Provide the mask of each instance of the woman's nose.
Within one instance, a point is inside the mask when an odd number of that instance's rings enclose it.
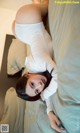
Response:
[[[37,89],[41,87],[41,84],[39,84],[39,85],[34,88]]]

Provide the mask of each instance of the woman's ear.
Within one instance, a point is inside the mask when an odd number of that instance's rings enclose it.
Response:
[[[27,77],[28,78],[34,74],[30,73],[27,73],[23,75],[25,76],[23,77]]]
[[[24,77],[30,78],[31,77],[36,74],[34,73],[28,73],[24,74]]]
[[[27,73],[28,74],[24,74],[24,78],[25,77],[29,78],[29,74]]]

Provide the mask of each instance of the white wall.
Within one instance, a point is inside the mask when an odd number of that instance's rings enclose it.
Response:
[[[0,8],[0,68],[1,70],[1,66],[3,54],[4,47],[6,34],[12,34],[11,26],[12,22],[14,19],[14,18],[16,11],[8,10],[9,9]]]
[[[32,3],[31,2],[31,0],[23,0],[25,1],[21,0],[0,0],[0,68],[1,70],[1,66],[3,54],[5,41],[6,34],[13,34],[12,31],[11,26],[12,28],[12,23],[15,17],[16,12],[18,9],[18,8],[24,4]]]
[[[9,9],[14,10],[18,9],[21,5],[25,4],[30,3],[33,1],[31,0],[0,0],[0,8],[5,8]]]

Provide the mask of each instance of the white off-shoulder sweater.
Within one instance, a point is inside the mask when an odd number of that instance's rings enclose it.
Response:
[[[31,24],[17,24],[16,22],[15,27],[15,31],[16,35],[18,38],[19,39],[23,42],[29,45],[30,47],[30,52],[28,56],[26,57],[25,64],[26,68],[27,66],[28,71],[34,73],[43,72],[47,70],[48,70],[49,74],[50,72],[52,76],[52,78],[49,85],[41,94],[42,101],[43,100],[45,100],[47,105],[47,113],[52,110],[51,107],[49,99],[51,95],[55,93],[57,89],[57,70],[56,65],[52,59],[53,55],[52,46],[52,40],[50,36],[46,30],[43,24],[43,22],[39,22],[41,23]]]

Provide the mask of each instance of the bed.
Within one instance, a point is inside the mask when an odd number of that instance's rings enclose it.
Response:
[[[53,109],[53,110],[57,116],[58,116],[66,130],[66,133],[80,133],[80,82],[80,73],[79,75],[80,67],[80,16],[79,18],[80,11],[80,7],[77,3],[77,5],[66,5],[68,4],[62,5],[57,5],[53,0],[49,0],[49,23],[50,33],[52,37],[53,41],[53,44],[54,56],[58,69],[58,90],[51,98],[51,102]],[[6,94],[5,105],[5,114],[3,118],[1,123],[5,123],[5,122],[10,124],[10,133],[23,133],[21,132],[28,133],[58,133],[50,127],[50,125],[46,112],[46,108],[45,104],[41,101],[40,100],[36,102],[32,103],[30,102],[26,102],[23,100],[19,99],[16,95],[15,90],[14,88],[10,88]],[[10,103],[12,103],[10,99],[10,98],[13,99],[13,104]],[[12,109],[13,107],[14,111],[12,113]]]

